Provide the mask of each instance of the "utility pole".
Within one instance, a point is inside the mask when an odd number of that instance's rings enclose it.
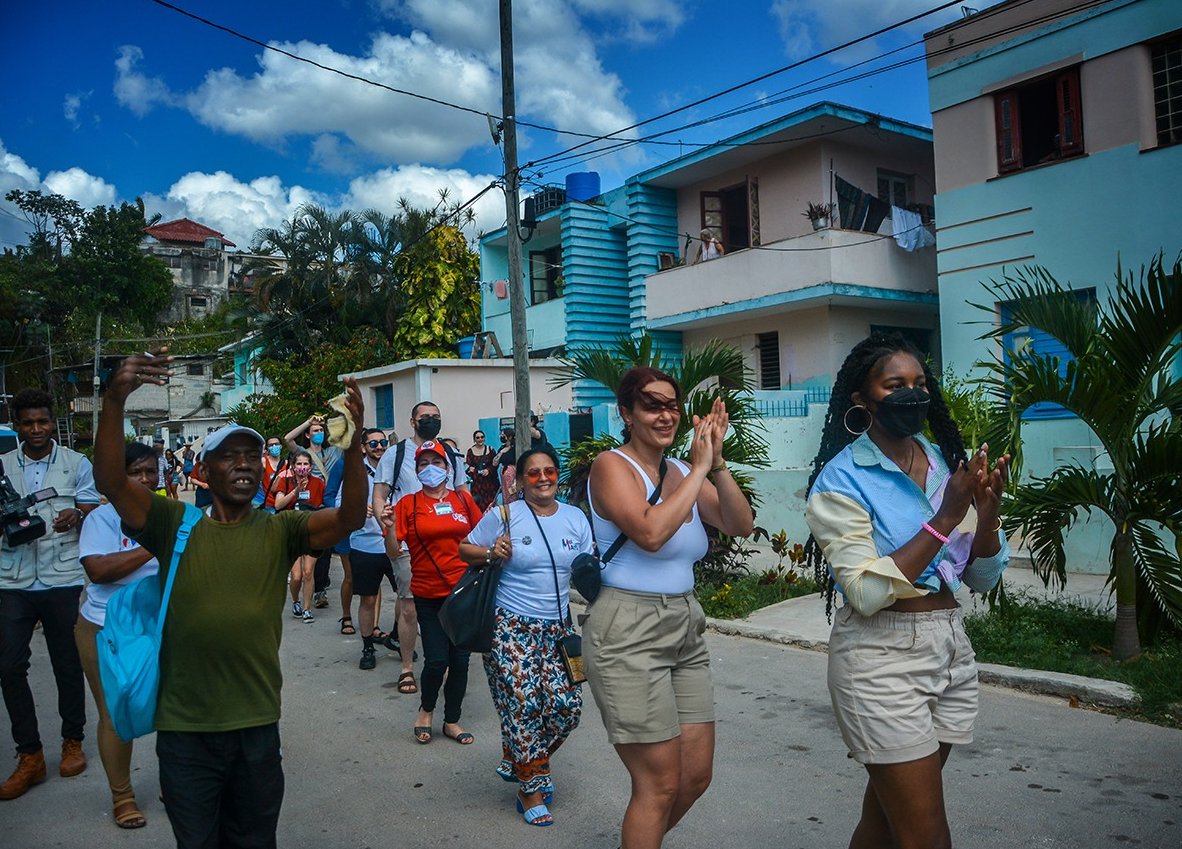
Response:
[[[101,348],[101,309],[96,316],[93,381],[91,445],[94,446],[97,433],[99,411],[99,397],[100,379],[99,375]]]
[[[512,29],[512,0],[499,0],[500,24],[503,130],[507,231],[508,267],[515,392],[515,438],[518,453],[526,450],[530,444],[529,421],[530,400],[529,357],[519,212],[519,190],[520,178],[517,159]]]

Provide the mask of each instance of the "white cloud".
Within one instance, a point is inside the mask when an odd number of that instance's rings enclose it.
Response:
[[[493,175],[472,174],[462,169],[441,169],[415,164],[381,170],[352,181],[343,205],[359,212],[373,208],[388,214],[396,212],[398,199],[404,198],[417,208],[434,208],[439,201],[439,189],[448,189],[449,203],[462,203],[470,199],[496,179]],[[477,220],[473,232],[495,229],[503,224],[505,217],[505,199],[502,190],[494,188],[482,196],[472,207]]]
[[[78,116],[83,103],[87,99],[93,94],[93,91],[80,92],[67,94],[63,102],[63,115],[66,120],[74,129],[78,129],[80,125],[78,120]]]
[[[115,62],[116,72],[114,92],[119,103],[142,118],[158,104],[173,105],[177,99],[161,79],[146,76],[136,70],[136,66],[142,61],[144,53],[140,47],[133,45],[124,45],[118,48],[118,57]]]
[[[778,23],[788,58],[799,59],[857,38],[932,8],[931,0],[843,0],[840,4],[827,0],[774,0],[770,11]],[[915,37],[961,16],[956,7],[921,19],[898,30]],[[840,63],[850,63],[871,57],[881,50],[873,41],[868,41],[834,55],[832,61]],[[997,0],[983,0],[977,7],[992,5]]]
[[[165,220],[188,217],[223,233],[243,249],[249,246],[257,230],[266,227],[275,227],[291,217],[301,204],[310,202],[325,203],[327,199],[301,186],[284,187],[279,177],[267,176],[244,182],[224,170],[213,173],[190,172],[174,183],[163,197],[146,194],[145,203],[149,215],[158,211]]]
[[[359,148],[385,160],[451,162],[473,145],[482,143],[487,131],[483,117],[390,92],[266,51],[259,58],[260,72],[247,78],[228,68],[210,72],[200,87],[185,99],[189,110],[205,125],[265,143],[277,143],[292,135],[341,133]],[[379,33],[364,56],[353,57],[309,41],[276,45],[316,62],[395,87],[485,111],[495,109],[499,87],[491,70],[480,60],[434,43],[421,32],[407,38]]]
[[[622,34],[626,39],[637,42],[650,42],[663,35],[673,32],[684,22],[683,4],[674,0],[571,0],[573,6],[581,13],[618,19],[623,27]]]
[[[50,171],[44,179],[44,187],[52,192],[77,201],[87,209],[100,205],[112,205],[116,197],[115,187],[101,178],[93,176],[77,166],[61,171]]]

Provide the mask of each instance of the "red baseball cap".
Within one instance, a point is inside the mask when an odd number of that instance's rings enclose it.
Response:
[[[424,442],[416,449],[415,456],[416,462],[424,453],[433,452],[442,458],[446,461],[448,459],[446,450],[443,443],[435,440],[429,440]]]

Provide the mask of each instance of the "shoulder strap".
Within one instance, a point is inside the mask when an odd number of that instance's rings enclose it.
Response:
[[[315,462],[324,480],[327,480],[328,473],[323,460],[320,455],[323,451],[323,447],[320,452],[314,452],[310,450],[308,452],[311,457]]]
[[[387,497],[387,501],[393,501],[394,492],[398,489],[398,485],[406,453],[406,438],[397,442],[393,470],[393,479],[391,483],[389,495]]]
[[[659,478],[653,492],[647,500],[648,504],[655,505],[660,497],[668,467],[666,459],[662,457],[659,469]],[[627,540],[626,534],[621,533],[609,548],[601,559],[601,563],[606,563],[614,557]]]
[[[569,623],[569,607],[566,615],[564,615],[561,606],[561,600],[560,589],[558,581],[556,561],[552,550],[538,516],[531,505],[526,501],[526,505],[534,519],[547,551],[552,567],[556,598],[556,603],[559,621],[565,625]]]
[[[157,640],[161,637],[167,612],[170,597],[180,560],[185,549],[192,530],[196,524],[204,515],[202,511],[191,504],[185,503],[184,512],[174,545],[169,570],[161,600],[160,612],[157,618],[156,634]]]

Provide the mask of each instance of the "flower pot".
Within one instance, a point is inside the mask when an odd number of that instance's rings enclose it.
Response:
[[[828,228],[830,224],[830,218],[826,216],[823,217],[811,219],[811,223],[815,231]]]

